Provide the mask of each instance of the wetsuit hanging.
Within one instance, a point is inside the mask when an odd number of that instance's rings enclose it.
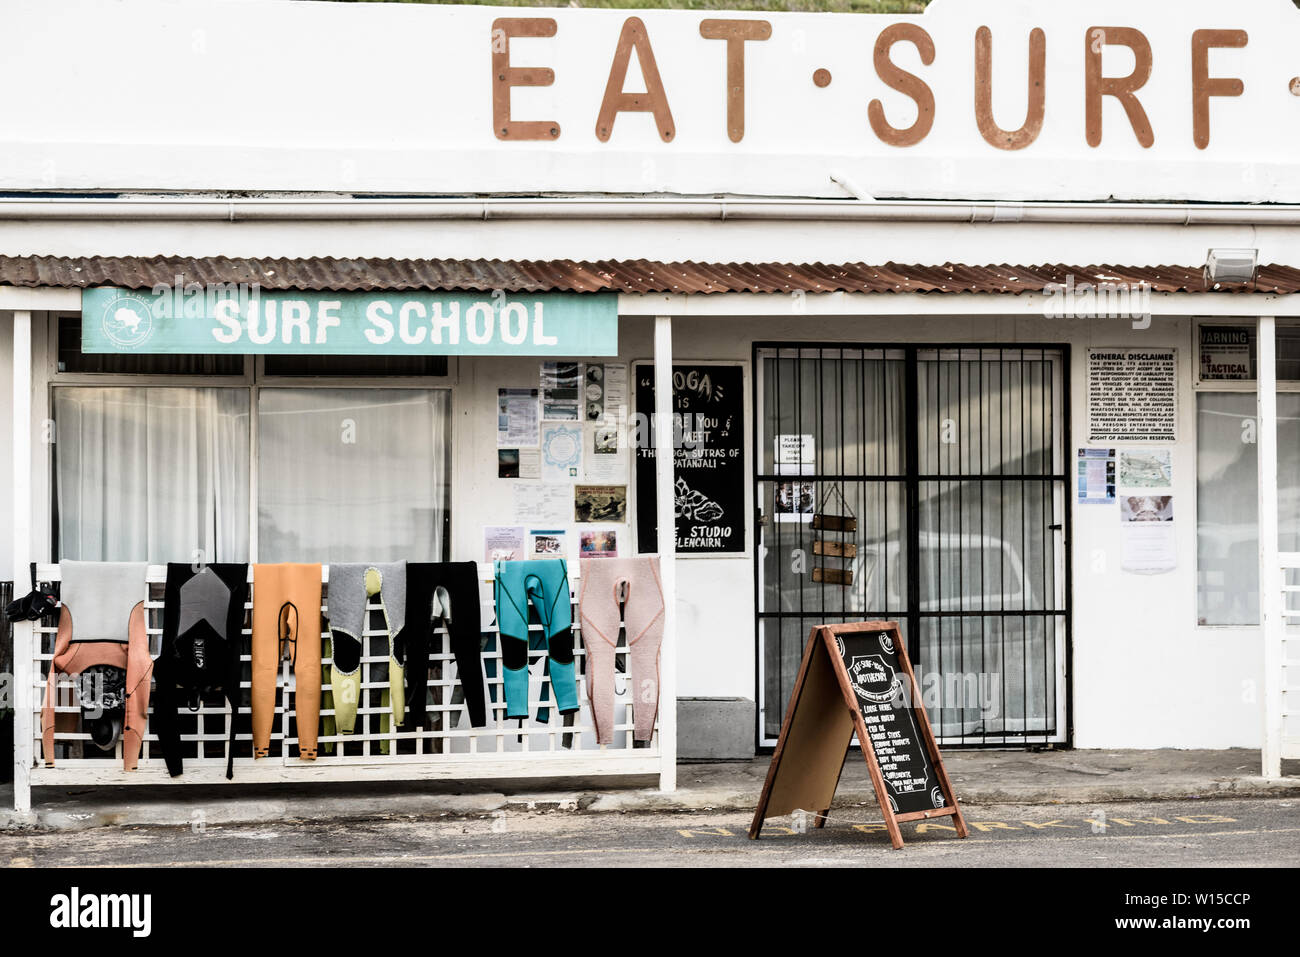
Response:
[[[287,655],[291,661],[294,675],[294,703],[300,759],[315,760],[317,753],[321,694],[322,602],[321,564],[254,564],[253,585],[251,706],[254,758],[267,758],[275,718],[277,681],[281,661]],[[286,695],[284,736],[288,736]]]
[[[618,559],[583,559],[580,564],[581,584],[579,611],[585,653],[585,671],[588,695],[598,744],[607,745],[613,741],[615,682],[615,662],[620,625],[619,597],[621,591],[625,596],[622,619],[626,627],[628,668],[634,723],[634,741],[651,741],[658,711],[659,693],[659,662],[664,626],[664,602],[657,555]]]
[[[123,745],[123,763],[126,770],[136,769],[145,731],[153,663],[149,651],[144,608],[147,566],[143,563],[60,562],[61,606],[53,659],[48,675],[42,714],[42,741],[45,764],[54,767],[55,710],[58,673],[75,676],[84,726],[96,747],[112,751],[120,737]]]
[[[403,723],[406,708],[405,669],[407,658],[407,637],[404,632],[407,610],[407,562],[379,564],[335,563],[329,566],[328,604],[331,645],[330,683],[335,725],[339,734],[354,733],[362,687],[361,670],[368,602],[377,598],[384,618],[389,657],[387,664],[387,705],[396,724]]]
[[[233,761],[237,731],[245,731],[246,719],[240,714],[242,633],[249,590],[247,564],[220,563],[196,568],[188,564],[168,563],[164,600],[162,649],[154,664],[155,690],[154,726],[169,773],[174,777],[183,773],[183,758],[177,709],[186,704],[195,712],[203,695],[220,690],[230,704],[227,779],[233,778]]]
[[[538,614],[547,653],[546,668],[560,714],[574,713],[579,710],[573,648],[571,594],[569,588],[566,562],[561,559],[524,561],[499,561],[495,563],[495,600],[501,646],[507,718],[523,718],[528,716],[529,684],[529,628],[528,605],[530,600]],[[538,721],[547,720],[546,709],[539,708]]]
[[[485,689],[482,660],[481,602],[477,562],[456,562],[452,563],[407,563],[406,666],[410,689],[406,724],[418,728],[423,727],[427,713],[429,658],[437,622],[444,621],[472,728],[486,726]]]

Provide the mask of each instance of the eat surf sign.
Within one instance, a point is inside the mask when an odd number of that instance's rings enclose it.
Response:
[[[426,196],[582,194],[1034,201],[1127,201],[1300,202],[1300,10],[1289,0],[1226,4],[1218,0],[934,0],[919,14],[497,7],[455,4],[186,1],[8,0],[0,6],[2,35],[18,38],[0,59],[0,85],[10,93],[0,134],[0,189],[326,192]],[[146,90],[153,104],[144,136],[112,110],[81,111],[73,125],[48,103],[82,101],[90,77],[99,102],[135,103]],[[283,110],[242,111],[235,125],[194,121],[245,102],[294,103],[291,123]],[[52,51],[78,70],[49,71]]]
[[[510,294],[310,292],[270,292],[226,283],[219,289],[201,286],[134,290],[106,287],[85,289],[82,298],[82,351],[88,353],[221,354],[613,356],[617,354],[617,296],[613,294]]]

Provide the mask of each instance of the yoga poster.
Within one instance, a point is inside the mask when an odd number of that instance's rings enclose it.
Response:
[[[743,553],[745,548],[745,474],[744,371],[740,365],[702,364],[673,366],[674,452],[676,551],[683,554]],[[655,486],[656,467],[653,428],[637,429],[636,458],[637,549],[644,554],[659,551]],[[634,366],[637,422],[650,422],[654,407],[654,366],[646,363]]]

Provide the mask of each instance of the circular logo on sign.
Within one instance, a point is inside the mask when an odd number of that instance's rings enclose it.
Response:
[[[901,683],[887,663],[879,655],[855,656],[848,664],[847,670],[855,692],[864,701],[878,704],[892,702],[900,692]]]
[[[119,348],[130,349],[140,346],[147,340],[152,332],[152,311],[148,302],[140,296],[125,295],[113,299],[105,308],[101,318],[101,326],[107,338]]]
[[[838,652],[841,657],[844,657],[846,649],[843,640],[841,636],[836,635],[835,640]]]
[[[891,654],[894,652],[894,645],[891,636],[887,633],[881,633],[879,636],[879,641],[880,645],[885,652]]]
[[[941,808],[945,806],[946,802],[943,793],[939,787],[934,787],[930,793],[932,803],[935,808]]]
[[[891,809],[895,814],[899,812],[899,807],[895,798],[892,794],[888,796],[889,802]]]

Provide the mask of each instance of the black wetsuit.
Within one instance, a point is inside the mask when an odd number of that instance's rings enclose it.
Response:
[[[247,718],[240,716],[243,632],[249,588],[247,564],[211,564],[196,571],[190,564],[168,563],[165,590],[161,655],[154,662],[154,725],[169,773],[174,777],[182,774],[183,766],[178,708],[185,704],[196,712],[202,693],[221,689],[230,704],[231,716],[226,778],[233,778],[233,759],[237,729],[246,728]]]

